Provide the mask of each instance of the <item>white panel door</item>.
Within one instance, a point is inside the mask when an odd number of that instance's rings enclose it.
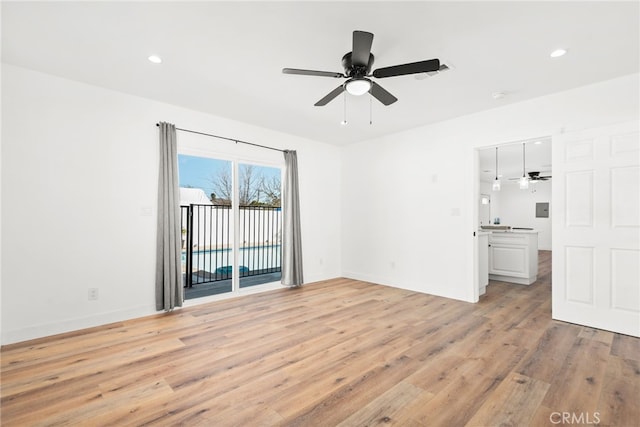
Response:
[[[640,138],[637,121],[617,125],[554,136],[552,145],[553,165],[552,199],[553,203],[553,234],[552,315],[555,319],[640,337]]]

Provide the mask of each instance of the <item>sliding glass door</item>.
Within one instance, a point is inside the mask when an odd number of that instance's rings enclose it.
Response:
[[[179,162],[183,252],[182,252],[185,299],[189,299],[230,292],[242,288],[280,281],[280,265],[282,213],[280,207],[280,169],[276,168],[226,160],[179,154]]]

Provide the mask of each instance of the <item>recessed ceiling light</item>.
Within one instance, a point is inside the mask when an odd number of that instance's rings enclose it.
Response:
[[[506,93],[504,92],[495,92],[491,94],[492,98],[498,100],[496,99],[501,99],[505,97],[506,95]]]
[[[534,144],[537,145],[541,145],[542,143],[542,141],[535,141]]]
[[[162,63],[162,58],[156,55],[152,55],[148,57],[148,60],[153,63],[158,64]]]
[[[565,49],[557,49],[550,53],[550,57],[555,58],[563,56],[567,53],[567,50]]]

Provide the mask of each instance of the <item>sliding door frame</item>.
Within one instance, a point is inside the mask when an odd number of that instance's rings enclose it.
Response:
[[[203,303],[212,300],[221,299],[240,294],[259,292],[281,287],[279,283],[275,286],[267,284],[241,288],[240,283],[239,260],[240,236],[240,229],[238,225],[240,220],[239,197],[239,165],[243,164],[274,168],[279,168],[282,182],[284,166],[284,159],[279,151],[275,157],[273,153],[263,156],[252,156],[245,153],[239,154],[234,154],[204,147],[195,147],[190,144],[181,143],[183,135],[178,139],[178,154],[227,161],[231,162],[232,172],[232,212],[233,242],[233,249],[232,288],[231,292],[204,297],[185,300],[186,305]],[[248,147],[253,152],[259,149]],[[267,154],[262,150],[260,154]]]

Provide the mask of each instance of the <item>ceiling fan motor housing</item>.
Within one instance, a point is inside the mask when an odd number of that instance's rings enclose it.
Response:
[[[348,52],[343,56],[342,61],[342,65],[345,71],[345,75],[349,77],[356,78],[361,78],[365,77],[369,75],[374,62],[374,56],[371,52],[369,55],[369,60],[366,65],[358,64],[353,64],[352,59],[352,52]]]

